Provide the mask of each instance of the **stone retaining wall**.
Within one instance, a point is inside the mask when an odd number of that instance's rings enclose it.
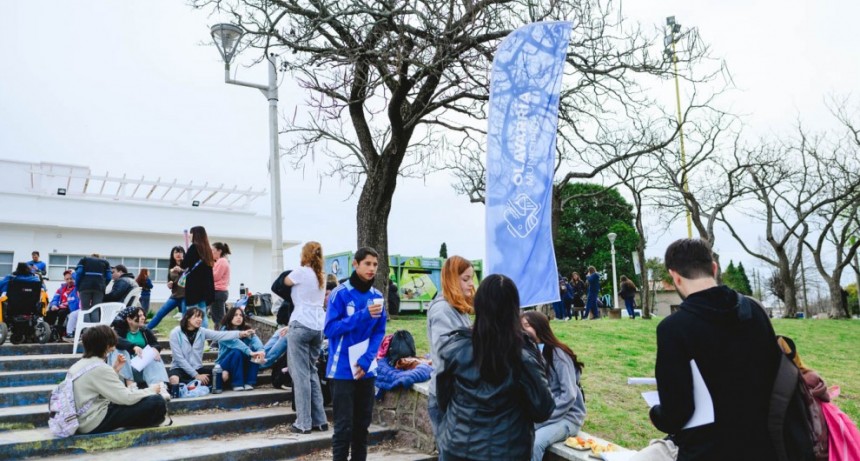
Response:
[[[398,431],[396,437],[397,441],[411,447],[432,454],[435,450],[435,443],[429,416],[427,411],[428,401],[428,382],[415,384],[410,390],[400,388],[385,393],[383,399],[375,402],[373,422],[390,428],[394,428]]]

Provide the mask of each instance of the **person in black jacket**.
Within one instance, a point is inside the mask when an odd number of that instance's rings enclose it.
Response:
[[[682,239],[671,244],[666,250],[665,264],[676,288],[683,300],[679,311],[664,319],[657,327],[657,353],[655,371],[660,402],[650,409],[650,419],[657,429],[670,435],[667,439],[654,442],[633,459],[700,461],[712,460],[769,461],[777,459],[768,428],[769,403],[780,357],[773,328],[765,312],[751,300],[716,282],[718,268],[707,242],[699,239]],[[713,422],[687,427],[695,409],[693,381],[697,369],[713,402]]]
[[[112,270],[113,285],[110,292],[104,295],[103,302],[123,302],[129,293],[134,289],[139,287],[139,286],[133,275],[129,273],[127,268],[121,264],[117,264]]]
[[[111,280],[111,271],[110,264],[97,253],[94,253],[90,256],[80,259],[76,267],[74,277],[78,291],[80,300],[80,308],[82,311],[102,302],[105,294],[106,285]],[[95,312],[87,315],[86,321],[94,322],[99,320],[99,313]]]
[[[635,299],[637,291],[636,285],[623,274],[620,278],[620,288],[619,295],[624,301],[627,312],[630,319],[635,319]]]
[[[161,384],[163,388],[167,389],[168,376],[160,355],[161,348],[154,333],[146,327],[146,315],[141,307],[127,307],[118,313],[111,326],[118,336],[116,350],[108,355],[108,362],[112,367],[118,359],[126,361],[119,372],[120,376],[125,379],[127,384],[138,383],[148,386],[155,384]],[[131,356],[143,356],[143,350],[148,346],[159,352],[154,361],[139,371],[133,369],[130,364]]]
[[[187,274],[185,282],[185,308],[196,307],[203,311],[203,328],[208,327],[208,320],[206,314],[207,306],[212,304],[215,295],[213,269],[215,260],[205,228],[201,226],[195,226],[190,229],[192,243],[187,250],[186,254],[180,265],[174,268],[173,272]]]
[[[442,337],[437,376],[437,403],[442,414],[437,439],[440,449],[440,461],[461,460],[527,460],[531,457],[534,438],[534,423],[546,421],[555,409],[555,403],[547,381],[545,365],[534,343],[526,335],[521,325],[518,290],[512,280],[502,275],[494,274],[489,276],[480,284],[474,299],[475,321],[472,329],[458,329]]]

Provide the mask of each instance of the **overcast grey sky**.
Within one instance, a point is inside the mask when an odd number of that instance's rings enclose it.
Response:
[[[0,44],[0,157],[88,165],[95,172],[233,185],[267,188],[267,105],[259,91],[224,84],[221,56],[209,45],[209,26],[220,21],[175,0],[42,0],[0,0]],[[732,109],[745,115],[747,134],[758,135],[787,132],[798,115],[814,126],[825,127],[830,123],[823,104],[826,95],[848,95],[860,81],[860,60],[855,49],[860,40],[859,2],[780,0],[733,0],[698,2],[674,0],[623,1],[624,15],[649,27],[662,25],[667,15],[674,15],[683,26],[696,26],[717,57],[725,58],[738,89],[731,96]],[[395,196],[389,227],[390,253],[434,256],[444,240],[450,253],[480,259],[484,252],[483,208],[452,192],[449,177],[436,175],[425,180],[401,180]],[[321,181],[311,165],[303,173],[284,167],[284,238],[321,241],[327,254],[352,249],[355,244],[355,201],[347,187],[334,178]],[[280,89],[281,112],[302,111],[303,94],[286,78]],[[723,232],[718,237],[717,248],[726,259],[743,260],[748,267],[757,265]],[[668,242],[686,234],[680,221],[665,234],[653,234],[649,255],[661,255]],[[266,68],[262,65],[238,69],[238,79],[266,83]],[[255,206],[268,215],[268,200],[262,199]],[[661,95],[671,103],[675,94],[661,89]],[[290,251],[286,261],[298,260],[298,252]],[[237,61],[250,64],[250,53]],[[179,230],[195,223],[176,223]]]

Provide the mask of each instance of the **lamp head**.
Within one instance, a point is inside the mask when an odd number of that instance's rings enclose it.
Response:
[[[217,24],[211,27],[211,35],[225,63],[229,65],[236,52],[240,40],[244,32],[241,27],[231,24]]]
[[[616,240],[617,234],[615,233],[609,233],[608,236],[608,238],[611,244],[614,244],[615,238]]]
[[[675,16],[670,16],[666,18],[666,24],[671,27],[675,25]]]

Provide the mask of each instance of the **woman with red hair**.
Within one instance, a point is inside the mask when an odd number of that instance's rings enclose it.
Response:
[[[434,369],[431,375],[428,404],[428,411],[435,436],[441,417],[436,398],[436,373],[439,363],[438,351],[443,341],[443,336],[455,330],[462,328],[471,328],[472,322],[469,314],[474,314],[473,301],[475,290],[473,279],[475,274],[471,262],[460,256],[454,255],[447,259],[442,268],[441,277],[442,293],[434,299],[428,310],[427,317],[427,333],[430,344],[432,361]]]

